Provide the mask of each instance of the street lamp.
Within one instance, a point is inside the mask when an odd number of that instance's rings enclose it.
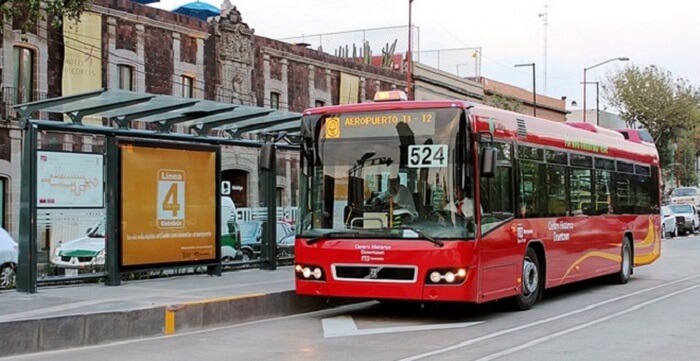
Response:
[[[533,96],[533,116],[536,116],[537,103],[536,102],[536,68],[535,63],[526,63],[524,64],[517,64],[513,66],[518,67],[526,67],[524,66],[532,67],[532,74],[533,88],[532,92]]]
[[[600,125],[599,122],[599,82],[595,81],[597,82],[588,82],[584,83],[584,87],[588,84],[595,84],[596,86],[596,125]],[[585,108],[584,110],[584,115],[585,113]]]
[[[407,55],[407,97],[409,100],[413,100],[413,93],[412,86],[413,88],[412,79],[412,56],[411,51],[412,51],[411,47],[412,43],[412,16],[411,18],[412,10],[412,4],[413,0],[408,0],[409,4],[408,9],[409,9],[408,16],[408,47],[406,57]]]
[[[627,57],[619,57],[615,58],[612,58],[602,62],[586,68],[584,68],[583,77],[583,121],[586,122],[586,72],[589,70],[613,61],[627,61],[630,59]]]

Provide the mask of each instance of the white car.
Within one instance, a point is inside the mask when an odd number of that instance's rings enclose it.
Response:
[[[661,206],[661,234],[663,238],[668,236],[673,237],[678,237],[678,228],[676,222],[676,216],[671,210],[668,206]]]
[[[18,245],[6,230],[0,227],[0,289],[13,288],[15,284],[16,276],[15,272],[18,262]]]
[[[674,213],[676,219],[676,223],[679,233],[694,233],[697,228],[700,227],[700,220],[695,206],[690,204],[679,204],[675,205],[669,205],[670,210]]]
[[[104,221],[94,227],[89,229],[84,237],[77,238],[63,243],[55,249],[50,263],[60,268],[70,270],[81,270],[89,272],[103,271],[105,264],[105,234]],[[78,274],[74,271],[72,272],[67,272],[67,274]]]
[[[82,272],[102,272],[105,267],[105,234],[104,221],[87,230],[86,236],[65,242],[55,248],[51,261],[54,266],[65,270],[65,275],[74,276]],[[224,262],[236,259],[239,254],[240,243],[240,235],[236,219],[236,208],[230,197],[221,197],[221,257]]]

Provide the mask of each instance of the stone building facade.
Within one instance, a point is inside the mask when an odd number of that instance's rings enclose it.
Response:
[[[340,103],[341,78],[346,75],[359,79],[358,101],[371,100],[377,90],[406,88],[405,75],[395,71],[339,58],[303,47],[257,36],[243,20],[240,12],[226,1],[221,16],[204,21],[139,4],[129,0],[95,0],[89,12],[101,17],[101,87],[106,88],[205,99],[222,102],[300,112],[310,107]],[[0,109],[0,224],[17,237],[21,182],[20,175],[22,133],[12,108],[14,104],[62,96],[63,72],[66,37],[62,30],[53,28],[48,23],[41,23],[34,32],[22,36],[17,26],[9,24],[4,27],[0,38],[2,94]],[[261,205],[257,166],[258,152],[256,148],[224,147],[222,154],[222,178],[232,183],[232,198],[239,207]],[[298,156],[293,152],[281,152],[278,165],[277,190],[278,206],[296,205],[296,177],[298,170]],[[101,139],[85,136],[43,134],[40,140],[42,149],[89,152],[102,152]],[[184,127],[178,126],[170,131],[187,132]],[[148,125],[136,123],[135,127],[145,129]],[[48,114],[35,114],[39,118],[46,119]],[[50,120],[63,121],[53,115]]]

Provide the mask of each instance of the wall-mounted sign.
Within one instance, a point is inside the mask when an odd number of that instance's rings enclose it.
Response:
[[[102,208],[104,204],[104,177],[103,154],[58,152],[37,151],[37,208]]]

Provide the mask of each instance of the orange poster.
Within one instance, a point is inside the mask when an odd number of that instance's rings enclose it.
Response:
[[[121,234],[121,264],[125,267],[147,265],[181,263],[195,263],[208,260],[213,261],[217,259],[216,228],[217,220],[216,150],[162,148],[153,146],[129,144],[120,144],[121,162],[121,217],[122,221]]]

